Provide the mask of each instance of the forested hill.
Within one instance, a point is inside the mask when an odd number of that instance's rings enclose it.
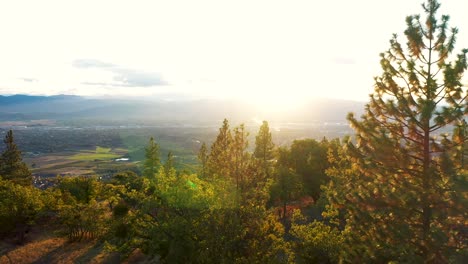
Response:
[[[364,103],[352,101],[332,99],[317,99],[301,106],[297,106],[295,110],[282,113],[277,111],[270,113],[269,109],[263,109],[256,105],[234,100],[202,99],[192,100],[169,100],[165,98],[143,99],[122,99],[99,97],[101,98],[93,98],[68,95],[46,96],[12,95],[14,96],[0,96],[0,121],[10,121],[40,119],[104,119],[121,120],[136,119],[141,120],[207,122],[217,122],[227,117],[233,120],[248,120],[255,118],[283,122],[343,122],[347,113],[352,112],[361,115]]]

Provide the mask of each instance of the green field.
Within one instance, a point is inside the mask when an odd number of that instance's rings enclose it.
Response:
[[[114,159],[120,157],[120,155],[109,153],[80,153],[70,157],[70,159],[75,160],[107,160]]]
[[[99,160],[108,160],[115,159],[121,157],[121,155],[111,152],[111,148],[105,148],[97,146],[95,151],[87,151],[78,153],[70,157],[69,159],[76,160],[84,161]]]
[[[111,149],[112,148],[106,148],[98,146],[96,148],[96,152],[97,154],[101,154],[110,153]]]

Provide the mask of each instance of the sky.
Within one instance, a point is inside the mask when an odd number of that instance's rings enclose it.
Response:
[[[422,13],[421,0],[283,0],[239,0],[225,1],[221,0],[111,1],[100,0],[60,1],[43,0],[39,1],[0,1],[0,94],[32,94],[39,95],[70,94],[92,96],[132,96],[155,97],[169,95],[192,98],[238,98],[271,105],[292,104],[311,98],[323,97],[366,101],[373,88],[373,77],[380,74],[379,54],[387,49],[392,33],[403,35],[406,15]],[[457,52],[468,47],[468,25],[466,15],[468,0],[441,0],[442,4],[439,14],[449,14],[451,18],[450,26],[456,26],[460,30],[456,47]]]

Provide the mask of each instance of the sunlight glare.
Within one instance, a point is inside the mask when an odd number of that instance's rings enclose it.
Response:
[[[294,110],[302,106],[306,102],[306,98],[303,93],[291,91],[285,91],[283,93],[279,93],[261,94],[253,95],[247,100],[251,103],[255,105],[259,111],[266,113],[275,113],[286,112]]]

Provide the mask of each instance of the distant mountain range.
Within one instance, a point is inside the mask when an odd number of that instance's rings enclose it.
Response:
[[[0,104],[3,105],[24,104],[34,103],[41,102],[48,102],[53,101],[68,100],[77,99],[81,98],[79,96],[69,95],[65,95],[43,96],[33,96],[29,95],[15,94],[17,95],[5,96],[0,95]]]
[[[325,99],[310,100],[310,102],[291,111],[270,113],[252,104],[234,100],[203,99],[195,100],[172,100],[156,99],[152,100],[140,99],[93,98],[70,95],[42,96],[17,95],[10,96],[0,96],[0,121],[19,121],[41,119],[66,120],[79,119],[108,120],[122,121],[129,120],[140,120],[172,122],[209,123],[218,122],[224,118],[240,122],[246,122],[253,118],[279,122],[344,122],[348,112],[353,112],[359,115],[363,112],[365,103],[345,100]]]

